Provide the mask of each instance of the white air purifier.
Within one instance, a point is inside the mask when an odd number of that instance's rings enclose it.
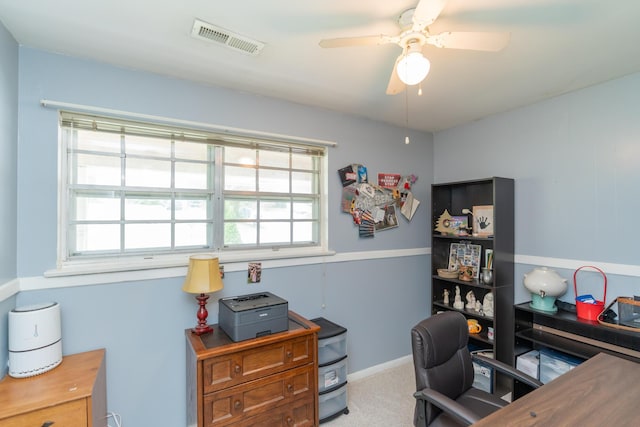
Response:
[[[17,307],[9,312],[8,318],[9,340],[9,375],[18,378],[31,377],[48,371],[59,365],[62,361],[61,323],[60,306],[56,301],[41,304]]]

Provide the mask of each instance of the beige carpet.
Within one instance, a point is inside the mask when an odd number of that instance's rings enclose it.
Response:
[[[369,376],[348,382],[347,387],[347,402],[349,413],[341,415],[333,420],[322,423],[322,427],[413,427],[413,419],[415,383],[412,360]]]

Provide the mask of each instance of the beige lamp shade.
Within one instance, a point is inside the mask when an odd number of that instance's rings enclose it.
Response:
[[[182,288],[184,292],[195,294],[210,293],[218,291],[223,289],[223,284],[219,269],[219,259],[210,255],[194,255],[189,257],[189,264],[186,278]]]

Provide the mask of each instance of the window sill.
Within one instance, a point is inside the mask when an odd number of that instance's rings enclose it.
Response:
[[[185,277],[187,272],[188,256],[184,256],[171,262],[167,259],[163,260],[145,260],[146,263],[113,264],[88,265],[69,267],[63,270],[48,270],[44,276],[26,277],[19,278],[16,291],[26,291],[129,282],[135,282],[149,280],[159,280],[177,277]],[[422,257],[427,256],[430,252],[428,248],[419,248],[342,253],[338,254],[334,251],[317,248],[301,248],[292,253],[284,250],[278,251],[267,251],[260,253],[253,251],[249,254],[245,251],[244,256],[239,253],[221,254],[220,262],[224,267],[225,273],[232,272],[246,272],[248,267],[247,262],[261,261],[263,269],[300,266],[317,264],[367,261],[379,259],[400,258],[417,256]],[[0,292],[0,302],[3,296]]]
[[[44,278],[50,278],[97,274],[102,274],[162,269],[186,268],[189,260],[189,254],[181,255],[135,258],[94,261],[78,261],[65,263],[59,268],[45,271]],[[312,248],[303,248],[271,250],[234,251],[212,254],[218,257],[220,264],[225,266],[225,271],[238,271],[246,269],[246,265],[236,266],[227,264],[234,264],[258,261],[287,260],[302,258],[331,256],[336,255],[334,251],[314,247]],[[295,265],[299,263],[284,261],[284,265]]]

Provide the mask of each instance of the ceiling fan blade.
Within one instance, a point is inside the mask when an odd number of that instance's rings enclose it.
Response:
[[[510,38],[510,33],[480,32],[444,32],[440,34],[428,37],[426,43],[441,48],[460,49],[484,51],[499,51],[506,47]]]
[[[402,53],[397,59],[394,64],[388,85],[386,92],[387,95],[394,95],[399,93],[405,90],[406,86],[400,79],[397,72],[397,65],[400,60],[403,57]]]
[[[413,31],[421,31],[431,24],[437,19],[448,2],[448,0],[421,0],[416,7],[413,16]]]
[[[380,45],[398,42],[398,37],[394,37],[380,34],[382,35],[363,36],[357,37],[334,38],[332,39],[324,39],[319,42],[319,45],[323,48],[331,48],[357,46],[369,46]]]

